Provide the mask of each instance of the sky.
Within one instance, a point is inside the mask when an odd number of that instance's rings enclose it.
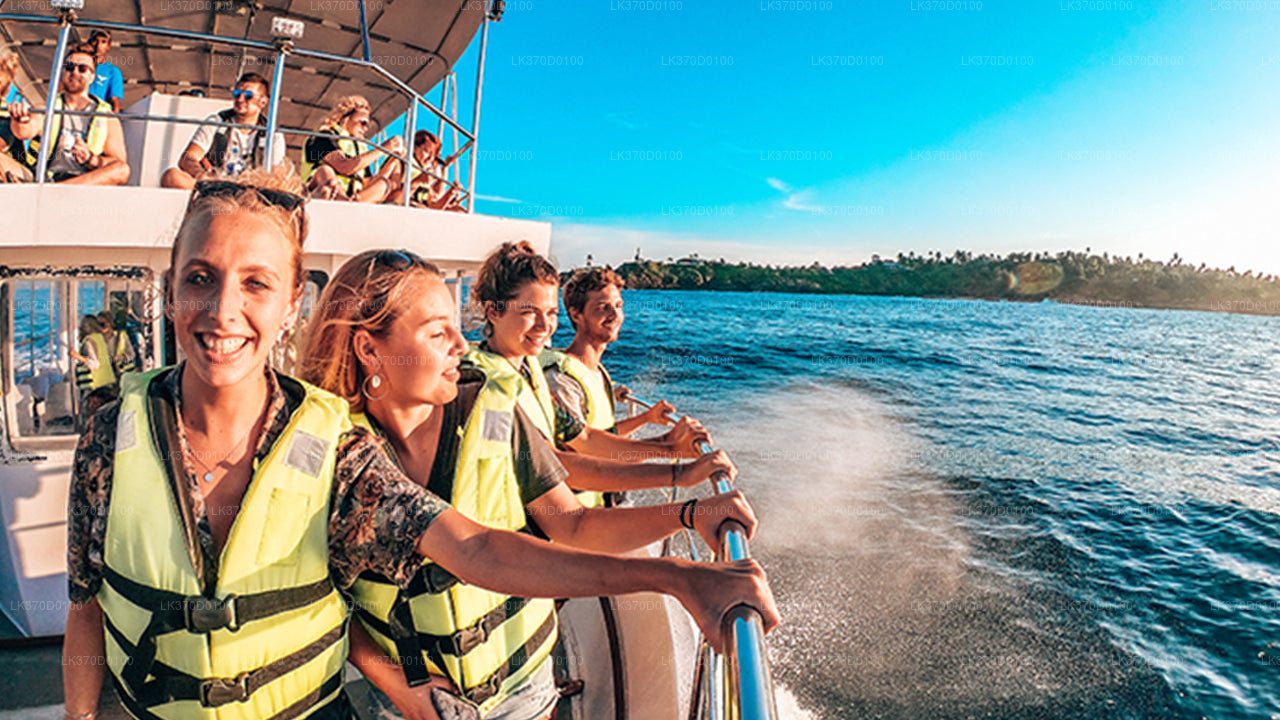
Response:
[[[1168,260],[1176,253],[1188,263],[1280,274],[1280,0],[860,0],[760,0],[710,3],[687,0],[593,0],[587,3],[508,0],[504,18],[490,29],[478,161],[479,212],[552,222],[552,252],[561,267],[622,262],[637,254],[657,260],[688,255],[775,264],[858,264],[875,254],[1081,250]],[[477,42],[456,67],[463,77],[460,107],[470,106]]]

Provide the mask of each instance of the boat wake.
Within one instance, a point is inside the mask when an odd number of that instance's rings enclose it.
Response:
[[[974,482],[932,474],[940,450],[911,435],[909,422],[863,389],[847,385],[793,384],[774,393],[746,396],[734,410],[708,423],[742,470],[741,483],[761,518],[761,530],[752,548],[769,572],[785,623],[769,640],[777,683],[789,689],[810,718],[967,718],[1170,717],[1169,688],[1146,664],[1116,647],[1069,597],[1037,591],[1035,572],[1014,572],[986,549],[1005,535],[1012,544],[1005,552],[1042,554],[1048,562],[1064,551],[1049,534],[1026,537],[1038,511],[1033,503],[1010,504],[980,493]]]

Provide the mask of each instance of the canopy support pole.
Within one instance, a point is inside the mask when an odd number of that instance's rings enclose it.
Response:
[[[471,135],[473,139],[469,162],[468,182],[467,187],[469,194],[467,212],[474,215],[476,209],[476,192],[475,188],[478,146],[478,131],[479,127],[484,76],[484,71],[490,15],[486,9],[482,25],[478,64],[477,76]]]
[[[41,140],[36,172],[36,180],[40,185],[45,183],[49,161],[59,145],[60,138],[52,138],[55,104],[60,93],[62,68],[74,16],[67,10],[63,15],[56,48],[43,121]]]
[[[288,42],[281,42],[277,46],[274,71],[267,117],[266,140],[263,164],[264,169],[269,172],[273,169],[274,165],[275,136],[278,125],[278,109],[286,57],[290,46]]]

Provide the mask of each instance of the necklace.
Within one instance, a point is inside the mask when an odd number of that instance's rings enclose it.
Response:
[[[190,444],[188,442],[188,449],[191,449],[191,457],[206,470],[200,478],[206,483],[211,483],[214,479],[213,468],[222,463],[239,448],[252,433],[253,428],[257,425],[256,419],[249,427],[249,428],[237,441],[228,452],[227,452],[211,466],[205,463],[194,450],[190,448]]]

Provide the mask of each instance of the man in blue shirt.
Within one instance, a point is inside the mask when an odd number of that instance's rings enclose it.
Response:
[[[89,93],[110,103],[114,112],[119,112],[123,96],[123,78],[122,73],[116,65],[106,60],[106,55],[110,48],[111,42],[111,36],[109,31],[101,29],[95,29],[90,37],[90,44],[94,46],[96,54],[97,67],[94,81],[89,88]]]

